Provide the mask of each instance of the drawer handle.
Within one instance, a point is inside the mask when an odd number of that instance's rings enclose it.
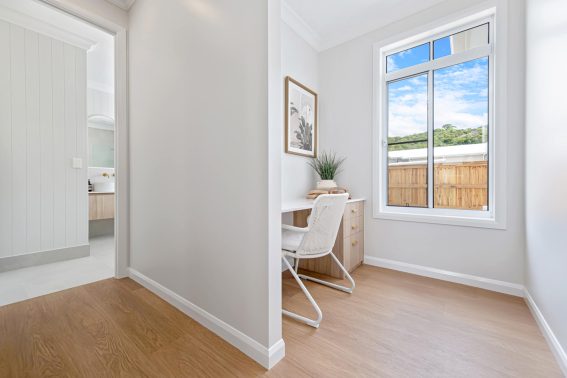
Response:
[[[354,209],[351,209],[352,214],[353,213],[356,213],[356,209],[352,208]]]
[[[353,230],[355,230],[357,226],[356,225],[352,225],[351,228]]]
[[[351,242],[351,244],[353,247],[357,245],[358,243],[359,242],[355,240]]]

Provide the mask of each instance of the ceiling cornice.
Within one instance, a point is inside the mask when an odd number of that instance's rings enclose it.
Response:
[[[108,2],[112,4],[117,6],[122,9],[128,11],[135,1],[136,0],[105,0]]]
[[[284,22],[318,52],[321,51],[321,39],[318,33],[313,30],[287,3],[286,1],[282,1],[281,17],[283,22]]]
[[[16,25],[64,42],[77,47],[87,50],[94,46],[97,42],[58,27],[26,14],[8,8],[0,7],[0,19],[4,20]]]
[[[281,19],[293,30],[318,52],[321,52],[335,47],[385,27],[390,24],[406,18],[411,17],[431,7],[436,6],[446,0],[419,0],[423,5],[418,7],[411,12],[407,10],[394,12],[388,17],[383,17],[379,20],[374,20],[367,17],[362,21],[355,23],[342,23],[334,29],[327,32],[311,27],[309,23],[288,3],[289,0],[282,0],[282,6]],[[325,4],[324,0],[319,3]],[[343,5],[349,3],[347,0]],[[308,20],[311,18],[306,16]],[[333,29],[328,27],[326,29]]]

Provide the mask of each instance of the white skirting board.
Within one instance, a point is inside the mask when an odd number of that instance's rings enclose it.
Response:
[[[134,280],[170,304],[175,307],[237,348],[251,358],[267,369],[271,368],[285,356],[285,344],[282,338],[269,348],[262,345],[253,339],[184,298],[134,269],[129,268],[129,276]]]
[[[567,377],[567,354],[558,340],[535,302],[526,288],[524,295],[525,301],[527,304],[540,329],[552,351],[564,375]]]
[[[386,259],[366,256],[364,260],[365,264],[404,272],[461,284],[520,297],[524,297],[524,285],[513,283],[460,273],[434,268]]]
[[[90,244],[86,244],[82,245],[51,250],[43,251],[0,258],[0,272],[2,272],[51,263],[90,256]]]

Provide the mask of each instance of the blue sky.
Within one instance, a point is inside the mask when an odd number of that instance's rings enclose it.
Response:
[[[488,124],[488,58],[480,58],[475,60],[434,71],[434,127],[438,128],[448,123],[460,128],[467,128],[483,126]],[[389,136],[403,136],[427,131],[427,73],[420,75],[390,83],[388,87],[389,111]],[[387,57],[388,72],[407,67],[427,61],[429,54],[429,45],[425,44]],[[450,55],[450,44],[448,37],[435,42],[436,57]]]

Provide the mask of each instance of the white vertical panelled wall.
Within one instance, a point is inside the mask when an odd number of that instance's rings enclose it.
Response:
[[[88,244],[88,215],[86,153],[86,51],[19,26],[0,20],[0,254],[1,258]],[[82,158],[82,169],[72,168],[72,158]]]

